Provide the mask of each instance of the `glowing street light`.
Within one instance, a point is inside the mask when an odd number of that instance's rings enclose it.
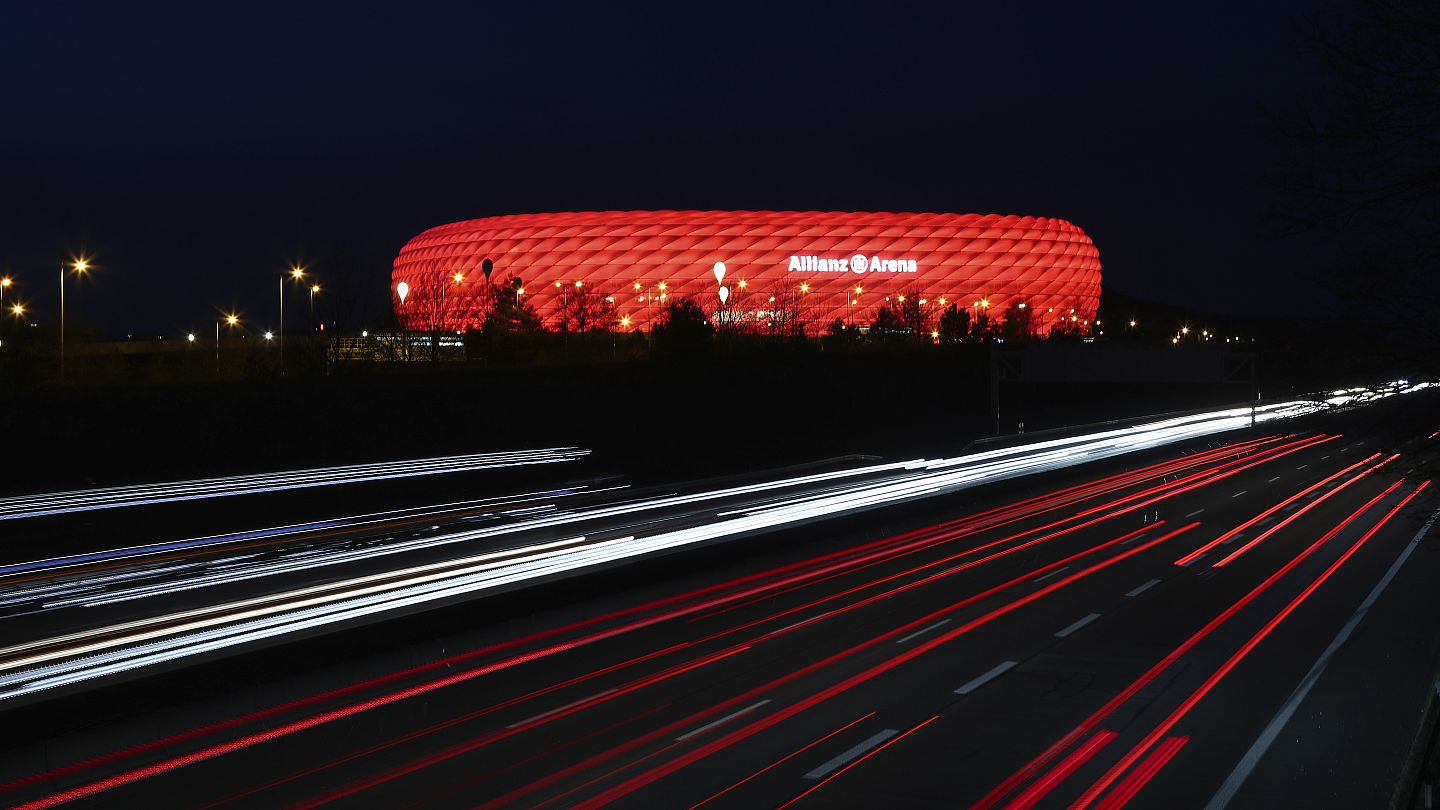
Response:
[[[65,287],[64,283],[66,271],[63,263],[60,268],[59,281],[60,303],[60,380],[63,385],[65,379],[65,298],[64,293]],[[79,276],[87,272],[89,266],[87,260],[81,258],[74,261],[72,265],[74,272]]]
[[[802,282],[799,287],[801,294],[808,294],[810,291],[810,285],[806,282]]]
[[[622,328],[628,329],[631,324],[631,316],[627,314],[621,317],[620,322]]]
[[[278,287],[279,309],[279,323],[278,327],[280,338],[279,344],[281,373],[284,374],[285,369],[284,348],[284,298],[286,274],[280,274]],[[299,264],[291,267],[288,273],[291,280],[297,283],[304,279],[305,269]],[[403,303],[404,295],[402,294],[401,298]]]
[[[196,336],[193,332],[187,334],[186,338],[188,342],[193,343],[196,341]]]
[[[3,308],[4,304],[4,296],[6,291],[13,283],[13,279],[7,275],[6,277],[0,278],[0,308]]]
[[[274,339],[274,334],[270,331],[266,331],[263,336],[265,340],[270,341]]]

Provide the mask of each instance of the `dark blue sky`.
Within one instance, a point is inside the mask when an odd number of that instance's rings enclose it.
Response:
[[[1262,220],[1274,194],[1261,180],[1277,149],[1265,139],[1264,111],[1325,90],[1297,31],[1311,13],[1291,4],[1211,4],[716,4],[396,4],[389,11],[368,4],[200,3],[135,9],[108,3],[25,4],[8,8],[0,24],[0,268],[20,276],[19,293],[43,313],[54,308],[55,263],[70,251],[92,251],[104,271],[84,293],[84,313],[112,330],[184,330],[233,305],[255,322],[273,320],[274,274],[297,255],[322,267],[339,252],[384,306],[390,259],[407,238],[432,224],[499,213],[607,208],[754,208],[1022,213],[1065,217],[1088,231],[1100,248],[1106,284],[1130,293],[1204,308],[1252,311],[1307,305],[1295,287],[1318,249],[1269,239]]]

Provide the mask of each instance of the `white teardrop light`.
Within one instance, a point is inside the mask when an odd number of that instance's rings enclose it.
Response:
[[[726,267],[724,262],[717,261],[714,265],[713,270],[717,283],[717,284],[721,284],[726,273]]]
[[[721,286],[718,292],[721,303],[723,304],[727,302],[729,295],[729,291],[727,287]]]
[[[407,282],[401,281],[396,285],[396,290],[400,303],[404,304],[410,290],[410,287]]]

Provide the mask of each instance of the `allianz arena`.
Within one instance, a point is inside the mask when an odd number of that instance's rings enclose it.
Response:
[[[616,328],[643,330],[663,311],[666,301],[688,296],[712,314],[720,307],[723,286],[728,317],[749,315],[762,322],[771,297],[792,290],[803,293],[806,325],[813,334],[838,318],[858,325],[872,322],[880,306],[909,294],[923,300],[936,314],[948,304],[989,311],[996,318],[1012,302],[1032,307],[1035,328],[1046,331],[1062,319],[1089,325],[1099,304],[1101,276],[1098,250],[1083,230],[1063,219],[1010,215],[974,214],[739,211],[608,211],[497,216],[451,223],[426,230],[405,244],[394,262],[391,293],[397,319],[404,330],[480,328],[489,304],[482,272],[489,259],[492,283],[520,278],[525,297],[551,329],[560,326],[562,304],[578,283],[614,302]],[[717,281],[716,262],[724,262],[724,276]]]

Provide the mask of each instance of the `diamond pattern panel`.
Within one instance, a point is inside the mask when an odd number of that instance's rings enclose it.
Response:
[[[1023,301],[1039,315],[1042,329],[1073,312],[1080,321],[1092,321],[1099,303],[1101,272],[1098,250],[1083,230],[1063,219],[1010,215],[974,214],[735,211],[608,211],[499,216],[433,227],[408,241],[394,261],[391,296],[399,322],[407,329],[443,328],[461,330],[479,327],[483,316],[481,262],[491,258],[496,282],[513,275],[522,279],[529,301],[551,328],[560,320],[561,288],[579,281],[616,301],[618,310],[641,329],[664,308],[659,295],[694,298],[710,313],[720,305],[712,265],[723,260],[733,308],[762,312],[769,295],[778,289],[808,285],[804,306],[812,333],[836,319],[868,324],[888,298],[905,294],[972,307],[985,298],[996,316],[1012,301]],[[794,270],[790,257],[815,257],[828,271],[813,269],[807,258]],[[395,291],[402,280],[410,287],[403,305]],[[913,260],[915,272],[894,272]],[[467,280],[453,283],[456,272]]]

